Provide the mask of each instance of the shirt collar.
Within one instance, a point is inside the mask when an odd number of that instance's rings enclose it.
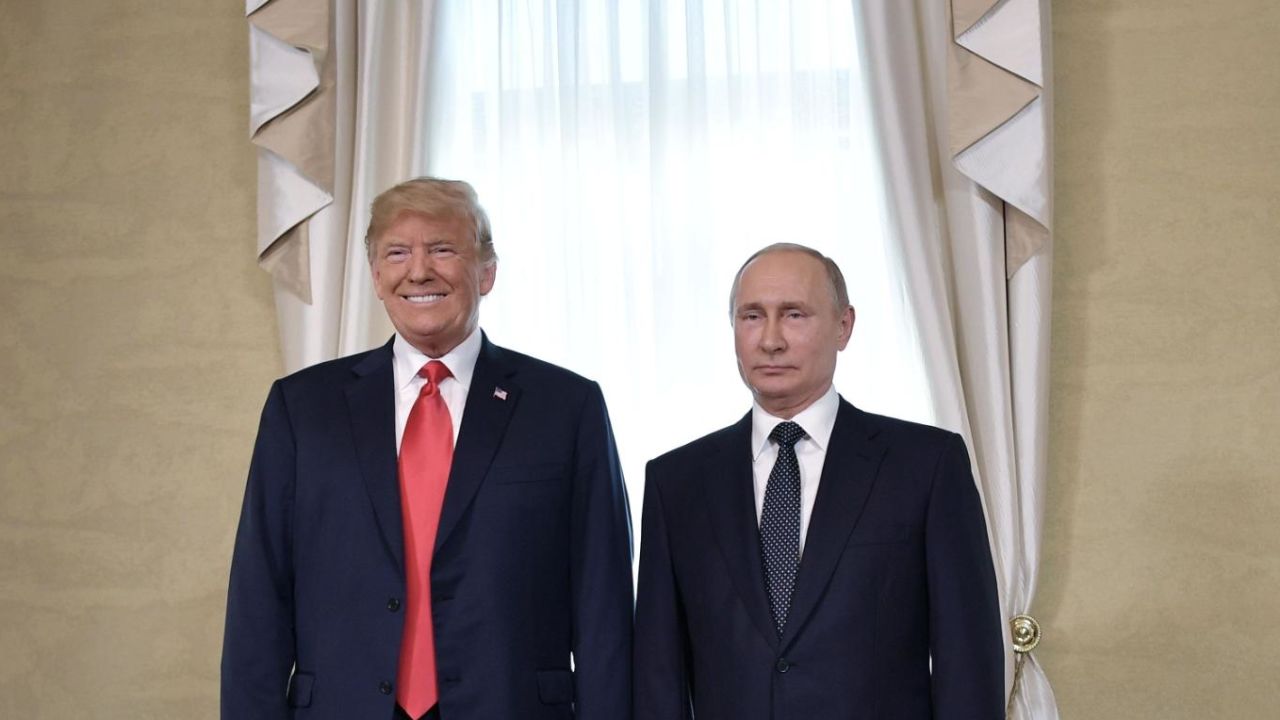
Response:
[[[813,441],[821,450],[826,450],[832,433],[839,405],[839,397],[833,385],[820,398],[792,418],[805,432],[809,440]],[[753,460],[758,460],[770,442],[769,437],[776,425],[785,419],[771,415],[757,403],[753,403],[752,412],[752,444]]]
[[[395,385],[398,391],[405,388],[414,382],[420,369],[431,360],[441,360],[463,388],[469,388],[481,346],[482,334],[478,326],[468,337],[446,354],[438,358],[431,358],[413,346],[397,332],[393,342],[393,366]]]

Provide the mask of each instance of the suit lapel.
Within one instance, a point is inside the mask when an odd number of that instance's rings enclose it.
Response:
[[[707,493],[703,503],[711,518],[714,533],[734,584],[751,618],[770,645],[776,647],[778,639],[767,601],[759,543],[759,535],[753,485],[751,434],[751,416],[749,412],[742,420],[730,427],[716,457],[711,458],[710,470],[704,487]]]
[[[781,640],[784,649],[789,645],[819,602],[862,511],[875,480],[885,449],[868,431],[859,410],[842,399],[827,450],[817,496],[811,517],[788,617]]]
[[[509,379],[516,372],[504,351],[492,344],[482,334],[482,346],[476,364],[455,449],[434,549],[439,551],[469,507],[487,472],[520,397],[521,389]]]
[[[403,570],[403,533],[395,438],[394,378],[392,364],[391,342],[371,353],[352,369],[356,377],[345,389],[354,441],[365,486],[373,506],[383,540],[398,569]]]

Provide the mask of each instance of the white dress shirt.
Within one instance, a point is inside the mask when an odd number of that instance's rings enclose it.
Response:
[[[802,553],[834,424],[839,406],[839,396],[832,385],[823,396],[792,418],[807,434],[795,446],[801,481],[800,549]],[[778,455],[778,444],[769,438],[772,430],[785,419],[771,415],[757,403],[753,403],[752,416],[752,438],[754,493],[758,524],[761,517],[768,480]]]
[[[453,376],[440,382],[439,390],[451,417],[453,428],[452,436],[455,447],[460,429],[468,393],[481,345],[481,330],[477,327],[464,341],[442,357],[431,358],[410,344],[397,333],[393,343],[393,368],[395,389],[396,443],[398,452],[410,411],[427,379],[417,375],[421,368],[432,360],[440,360],[450,371]]]

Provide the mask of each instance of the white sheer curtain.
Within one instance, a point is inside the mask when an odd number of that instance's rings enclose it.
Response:
[[[948,3],[935,0],[853,0],[858,13],[883,161],[894,244],[900,251],[911,303],[919,330],[939,424],[963,434],[969,443],[987,515],[1005,619],[1031,613],[1037,581],[1046,473],[1049,312],[1051,291],[1052,244],[1047,244],[1007,277],[1007,212],[1003,201],[957,170],[948,151],[948,55],[953,35]],[[1016,659],[1010,642],[1006,642],[1006,686],[1010,693],[1009,718],[1055,720],[1058,716],[1053,694],[1043,670],[1030,652]],[[1021,2],[987,3],[988,8],[1026,10]],[[1041,122],[1048,122],[1050,93],[1044,87]],[[1038,17],[1030,38],[1041,43]],[[1039,15],[1047,19],[1047,0]],[[1037,57],[1048,58],[1047,46]]]
[[[886,244],[880,176],[874,155],[850,2],[648,2],[628,0],[613,3],[441,3],[425,80],[430,91],[430,121],[416,166],[433,174],[467,179],[476,186],[493,219],[500,262],[496,289],[482,306],[482,324],[494,341],[562,364],[601,381],[609,401],[626,473],[638,499],[645,460],[738,418],[751,400],[736,375],[727,298],[733,273],[750,252],[775,240],[807,243],[834,257],[846,272],[859,319],[836,380],[839,391],[863,408],[931,421],[931,402],[898,266]]]
[[[287,63],[300,64],[296,40],[252,58],[253,88],[297,121],[310,84],[334,90],[332,199],[305,221],[303,252],[280,252],[307,272],[308,301],[277,273],[277,303],[286,370],[383,343],[391,331],[371,289],[361,241],[372,196],[405,177],[431,173],[471,181],[492,216],[500,261],[497,286],[482,308],[482,324],[495,342],[562,364],[600,381],[608,397],[627,477],[638,486],[644,460],[738,417],[750,403],[735,371],[726,301],[733,271],[756,248],[781,239],[809,244],[836,258],[846,273],[859,319],[835,380],[841,393],[863,408],[950,427],[968,437],[986,504],[1006,617],[1029,611],[1034,597],[1043,494],[1050,256],[1048,248],[1034,255],[1006,282],[1002,201],[955,171],[946,148],[946,44],[950,41],[948,0],[913,0],[513,2],[332,0],[328,45],[310,51],[320,74],[272,88]],[[307,37],[313,7],[302,0],[247,0],[247,10],[279,36]],[[1057,717],[1051,689],[1030,655],[1011,716],[1047,720]],[[272,178],[299,175],[291,167],[261,180],[265,217],[324,198],[302,183],[297,193]],[[1024,9],[1031,0],[963,0],[967,8]],[[281,159],[260,144],[263,162],[275,168]]]
[[[500,262],[496,288],[482,306],[482,324],[496,342],[563,364],[601,382],[610,404],[627,477],[638,485],[646,459],[738,418],[750,402],[735,372],[727,304],[731,276],[749,253],[773,241],[809,243],[838,260],[846,274],[859,319],[835,380],[843,395],[866,409],[931,422],[933,408],[897,253],[890,248],[852,8],[847,0],[682,2],[676,0],[536,3],[398,2],[334,0],[325,33],[312,5],[296,0],[247,0],[251,20],[281,36],[308,37],[323,89],[332,87],[332,199],[281,240],[269,233],[259,243],[296,260],[290,277],[277,272],[277,306],[286,371],[375,346],[392,332],[372,292],[361,241],[373,195],[404,178],[427,173],[469,180],[493,218]],[[304,56],[258,53],[250,60],[255,95],[276,96],[289,132],[319,138],[320,114],[299,118],[313,74]],[[302,205],[315,194],[314,183],[297,182],[298,191],[267,173],[260,181],[260,214]],[[273,76],[305,70],[294,93],[273,92]]]

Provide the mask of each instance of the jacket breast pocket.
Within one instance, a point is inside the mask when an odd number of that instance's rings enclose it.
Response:
[[[560,669],[562,670],[540,670],[536,672],[539,698],[543,704],[565,704],[572,703],[574,699],[574,685],[573,674],[571,670]]]
[[[566,475],[564,464],[559,463],[536,463],[532,464],[508,465],[495,465],[490,468],[487,476],[489,481],[496,485],[524,485],[536,483],[548,483],[564,479]]]
[[[298,708],[309,707],[311,703],[314,678],[313,674],[295,672],[290,680],[287,692],[287,702],[289,707]]]
[[[888,523],[875,526],[855,527],[849,538],[847,547],[868,547],[907,544],[918,538],[911,533],[909,526],[903,523]]]

